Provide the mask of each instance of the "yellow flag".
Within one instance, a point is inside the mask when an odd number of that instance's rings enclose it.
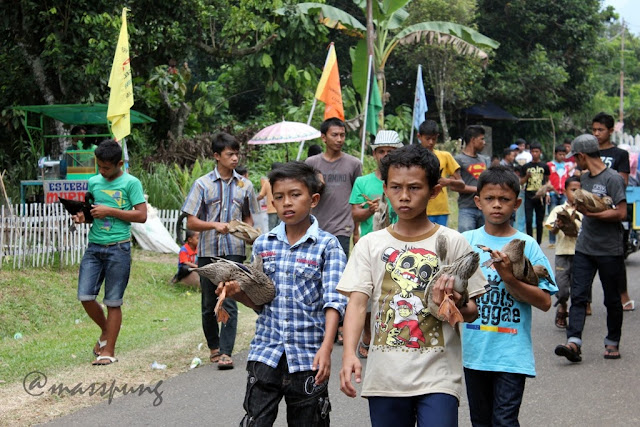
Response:
[[[129,44],[126,19],[126,13],[127,9],[123,7],[122,16],[122,24],[112,67],[108,84],[110,88],[110,95],[107,114],[107,118],[111,123],[111,130],[117,142],[120,141],[125,137],[130,134],[130,109],[134,104],[132,78],[130,65]]]

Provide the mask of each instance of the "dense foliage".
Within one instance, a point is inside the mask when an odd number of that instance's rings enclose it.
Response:
[[[244,144],[254,132],[283,118],[306,122],[330,40],[336,43],[347,119],[356,118],[360,110],[357,92],[357,49],[365,22],[366,0],[324,0],[300,10],[300,0],[183,0],[177,3],[142,0],[128,0],[128,21],[135,92],[135,109],[156,118],[157,124],[134,127],[128,142],[134,166],[141,175],[174,177],[179,170],[191,169],[198,156],[206,155],[207,135],[222,129],[235,133],[243,143],[243,161],[249,164],[254,182],[269,169],[271,161],[295,158],[297,147],[293,144],[255,148]],[[383,71],[386,84],[385,127],[397,130],[408,141],[417,64],[422,63],[431,116],[441,123],[445,135],[457,139],[468,122],[463,110],[477,102],[492,101],[520,118],[543,118],[539,121],[494,122],[494,149],[500,149],[518,136],[540,139],[549,148],[553,129],[557,139],[584,131],[593,113],[604,110],[617,116],[621,57],[625,68],[625,130],[636,131],[640,125],[640,67],[640,40],[621,26],[613,9],[600,10],[600,0],[542,0],[534,3],[523,0],[404,0],[390,1],[374,0],[374,23],[378,31],[378,71]],[[121,4],[100,0],[47,1],[11,0],[1,3],[0,60],[4,70],[0,75],[0,141],[0,171],[6,169],[5,183],[11,196],[16,199],[19,179],[34,179],[39,149],[29,141],[20,124],[20,113],[7,107],[19,105],[108,102],[107,81],[120,25]],[[438,43],[394,44],[404,29],[424,37],[436,27],[416,25],[448,21],[468,30],[462,37],[488,36],[499,43],[498,49],[485,49],[489,56],[483,60]],[[318,9],[354,19],[349,33],[319,21]],[[350,132],[346,148],[355,154],[359,149],[359,132]],[[47,132],[64,133],[70,130],[49,122]],[[311,124],[320,125],[323,107],[319,103]],[[625,50],[621,53],[621,33],[625,32]],[[165,200],[161,203],[173,207],[176,201]]]

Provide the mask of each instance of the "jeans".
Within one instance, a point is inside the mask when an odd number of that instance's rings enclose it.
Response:
[[[342,235],[340,236],[336,236],[347,258],[349,257],[350,247],[350,241],[351,237]]]
[[[368,397],[371,427],[414,427],[416,423],[418,427],[436,426],[441,427],[458,427],[458,399],[453,395],[441,393],[432,393],[423,395],[407,397]]]
[[[219,348],[221,354],[232,355],[236,337],[238,312],[236,300],[229,298],[224,299],[222,306],[229,314],[229,319],[226,324],[219,326],[217,318],[214,311],[218,298],[215,293],[218,283],[214,284],[207,278],[201,276],[200,281],[202,298],[201,301],[202,323],[204,333],[207,343],[209,349],[215,349]],[[198,257],[198,266],[201,267],[211,263],[213,259],[209,257]],[[232,261],[239,262],[243,262],[246,257],[237,255],[229,255],[222,257]]]
[[[429,215],[428,217],[430,221],[436,224],[438,224],[446,227],[447,226],[448,214],[444,215]]]
[[[534,199],[529,195],[525,195],[525,210],[526,232],[528,235],[533,236],[533,213],[535,209],[536,235],[536,239],[538,244],[542,243],[543,223],[545,212],[545,206],[543,200]]]
[[[605,345],[618,345],[621,337],[621,330],[623,319],[623,312],[619,288],[619,283],[626,280],[626,273],[623,256],[593,256],[576,251],[573,261],[573,279],[571,289],[571,307],[569,315],[569,324],[566,330],[568,341],[582,346],[581,334],[584,327],[586,312],[586,306],[588,301],[593,280],[597,270],[602,285],[604,296],[604,304],[607,309],[607,335],[604,341]]]
[[[553,209],[555,207],[562,204],[566,201],[566,196],[563,194],[558,194],[557,192],[553,192],[550,196],[550,203],[548,207],[548,212],[550,213]],[[556,235],[549,233],[549,243],[551,244],[555,244],[556,240]]]
[[[487,426],[497,427],[502,426],[514,427],[519,425],[518,417],[524,391],[526,376],[522,374],[508,373],[504,372],[482,371],[464,368],[465,377],[471,422],[474,427]]]
[[[124,292],[128,284],[131,264],[131,242],[123,242],[110,245],[101,245],[90,242],[81,261],[79,272],[77,298],[81,301],[93,301],[98,297],[103,280],[105,284],[105,292],[103,302],[107,307],[118,307],[122,305]]]
[[[287,425],[295,427],[303,427],[330,426],[330,420],[329,413],[331,409],[328,394],[328,381],[320,385],[315,384],[315,371],[306,371],[289,373],[284,353],[275,369],[261,362],[251,361],[247,363],[248,374],[246,392],[243,406],[246,413],[240,424],[241,427],[253,427],[272,426],[277,418],[279,403],[284,395],[287,406]]]
[[[485,221],[482,213],[479,209],[475,208],[459,208],[458,225],[458,231],[461,233],[465,231],[474,230],[483,226]]]

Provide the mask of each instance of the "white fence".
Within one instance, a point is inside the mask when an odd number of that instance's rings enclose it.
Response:
[[[89,225],[85,224],[75,225],[75,231],[70,231],[71,217],[58,202],[53,204],[40,204],[14,205],[11,210],[4,206],[0,207],[0,270],[4,267],[11,266],[15,269],[53,265],[58,258],[61,265],[71,265],[79,263],[87,246]],[[172,236],[176,237],[176,225],[180,210],[158,210],[158,216],[163,224],[169,231]]]

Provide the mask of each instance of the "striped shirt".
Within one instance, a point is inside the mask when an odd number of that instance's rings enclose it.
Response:
[[[275,369],[283,353],[285,352],[290,373],[312,370],[313,360],[321,345],[325,334],[325,309],[332,308],[337,310],[342,318],[348,299],[335,290],[346,263],[346,257],[336,237],[320,229],[317,220],[312,216],[312,223],[304,236],[296,244],[290,245],[286,235],[285,224],[281,223],[267,234],[259,236],[253,246],[253,256],[262,256],[264,272],[272,279],[276,287],[276,295],[273,301],[263,307],[256,322],[256,332],[251,344],[248,360],[261,362]]]
[[[193,185],[181,209],[185,213],[196,216],[202,221],[227,223],[234,219],[242,221],[242,211],[244,204],[248,203],[250,214],[258,214],[260,210],[255,194],[253,186],[251,182],[234,171],[232,176],[228,182],[221,178],[217,169],[199,178]],[[204,257],[234,255],[245,256],[245,242],[229,234],[221,234],[214,230],[201,231],[198,249],[198,257]]]

